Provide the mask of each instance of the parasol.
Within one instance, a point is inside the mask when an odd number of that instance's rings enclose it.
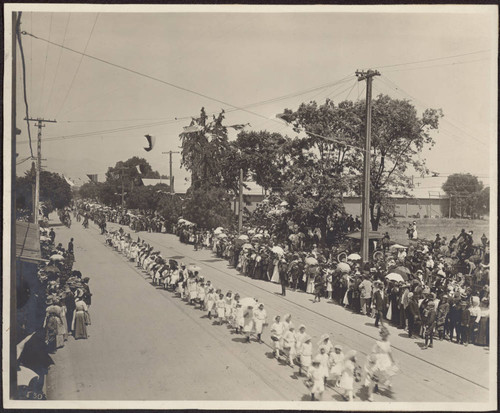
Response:
[[[242,249],[246,250],[247,249],[253,249],[253,246],[249,243],[245,243],[242,247]]]
[[[42,271],[47,272],[53,272],[57,273],[61,271],[56,267],[57,266],[51,265],[43,268],[42,267]]]
[[[407,249],[408,247],[398,244],[395,244],[389,247],[391,249]]]
[[[317,265],[318,263],[317,259],[313,257],[308,257],[305,259],[305,263],[309,265]]]
[[[408,275],[412,272],[406,267],[402,266],[399,266],[392,271],[396,273],[397,273],[403,276],[403,278],[408,279]]]
[[[264,236],[260,233],[256,233],[258,234],[253,235],[252,239],[260,239]]]
[[[51,256],[50,255],[50,260],[57,261],[65,260],[64,259],[64,257],[60,254],[55,254]]]
[[[348,261],[349,260],[353,260],[354,261],[356,260],[360,260],[361,258],[361,256],[360,255],[356,253],[353,253],[347,256]]]
[[[256,307],[257,303],[255,299],[250,297],[246,297],[244,298],[239,300],[240,305],[241,303],[242,308],[245,308],[249,306]]]
[[[193,272],[197,271],[201,271],[201,268],[198,266],[193,264],[188,267],[188,270]]]
[[[287,207],[289,205],[287,201],[282,201],[280,204],[281,207]]]
[[[337,270],[341,270],[339,271],[346,273],[350,272],[351,268],[350,267],[347,263],[343,262],[340,262],[337,266]]]
[[[220,239],[225,238],[227,237],[227,235],[223,233],[220,233],[215,236],[218,238],[222,238]]]
[[[215,229],[214,232],[215,235],[222,234],[224,230],[224,228],[223,227],[219,227]]]
[[[270,250],[274,253],[279,255],[283,255],[284,254],[284,250],[280,247],[279,246],[275,246]]]
[[[45,236],[41,236],[40,239],[40,241],[49,241],[51,240],[50,237]]]
[[[18,371],[17,372],[17,385],[20,386],[29,386],[31,380],[35,378],[39,379],[39,375],[32,370],[26,367],[22,366],[20,366]]]
[[[398,273],[393,273],[395,272],[388,274],[385,278],[389,280],[395,281],[398,282],[403,282],[406,280]]]
[[[247,241],[249,240],[249,237],[248,236],[243,234],[244,235],[240,235],[238,238],[238,240],[242,240]]]

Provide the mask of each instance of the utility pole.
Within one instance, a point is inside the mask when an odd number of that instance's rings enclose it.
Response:
[[[170,193],[174,194],[174,183],[172,165],[172,154],[177,154],[181,152],[175,151],[169,151],[167,152],[162,152],[162,154],[169,154],[169,171],[170,189]]]
[[[356,71],[356,75],[359,81],[366,80],[366,120],[365,131],[366,133],[364,155],[364,176],[362,202],[362,218],[361,241],[361,254],[363,263],[367,263],[369,260],[369,239],[370,221],[369,217],[370,195],[370,166],[371,144],[371,109],[372,87],[372,81],[374,76],[378,76],[381,74],[377,71],[370,70],[366,71]]]
[[[452,200],[452,196],[450,193],[449,200],[449,205],[448,216],[449,220],[451,218],[451,214]]]
[[[243,219],[242,221],[243,201],[243,169],[240,168],[239,181],[239,201],[238,210],[239,208],[238,217],[238,233],[240,236],[242,229],[242,225]]]
[[[121,166],[120,167],[116,168],[120,170],[121,186],[122,192],[121,190],[121,195],[122,200],[121,202],[122,210],[123,212],[125,208],[123,207],[125,206],[124,199],[124,186],[123,175],[123,171],[128,169],[127,167]]]
[[[41,162],[42,161],[41,154],[41,150],[42,128],[46,126],[42,124],[45,122],[50,123],[57,123],[56,120],[49,120],[38,118],[35,119],[31,118],[28,119],[26,117],[25,120],[30,121],[36,122],[38,128],[37,143],[37,161],[36,172],[35,193],[34,218],[34,223],[38,225],[39,219],[40,195],[40,184]]]

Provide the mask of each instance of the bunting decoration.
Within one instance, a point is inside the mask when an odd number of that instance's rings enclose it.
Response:
[[[90,181],[94,183],[98,183],[98,174],[87,174],[87,176],[90,180]]]
[[[237,124],[228,126],[228,128],[232,128],[236,130],[241,130],[245,128],[247,126],[251,126],[250,123],[245,123],[247,124]]]
[[[144,135],[148,141],[149,147],[145,147],[144,150],[148,152],[152,150],[154,145],[155,139],[155,138],[148,134]]]
[[[70,180],[70,179],[63,175],[62,175],[65,180],[71,187],[75,186],[75,183]]]

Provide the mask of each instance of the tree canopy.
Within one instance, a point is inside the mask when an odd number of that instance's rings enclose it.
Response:
[[[475,176],[469,173],[457,173],[449,176],[441,188],[450,196],[451,208],[451,213],[453,217],[462,217],[467,216],[472,217],[477,214],[482,214],[489,211],[489,187],[485,191],[482,182]]]

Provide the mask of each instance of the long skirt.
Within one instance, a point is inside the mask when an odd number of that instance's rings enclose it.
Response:
[[[489,344],[489,317],[481,317],[479,324],[479,327],[475,344],[477,345],[484,346],[488,346]]]
[[[85,312],[83,311],[77,311],[75,312],[74,321],[74,335],[75,339],[81,339],[79,338],[87,339],[88,336],[87,331],[87,327],[86,323]]]

